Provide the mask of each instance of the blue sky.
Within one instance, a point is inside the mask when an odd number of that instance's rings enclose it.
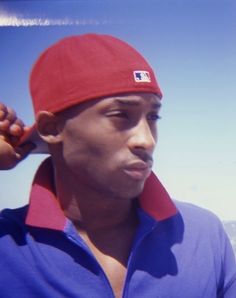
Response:
[[[33,115],[28,86],[28,77],[33,63],[42,50],[64,36],[92,32],[112,34],[127,41],[139,50],[153,66],[164,94],[159,133],[158,147],[155,153],[155,171],[165,185],[171,196],[179,200],[188,201],[211,210],[223,219],[236,219],[236,139],[235,135],[236,121],[235,113],[236,109],[236,1],[232,0],[154,0],[138,1],[128,0],[124,1],[106,0],[80,1],[0,1],[0,100],[15,108],[27,124],[33,123]],[[21,206],[26,203],[32,177],[37,166],[44,156],[33,155],[12,171],[0,173],[1,188],[0,193],[0,208]]]

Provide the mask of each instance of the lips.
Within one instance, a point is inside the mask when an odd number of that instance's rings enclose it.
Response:
[[[146,180],[150,174],[151,173],[152,163],[151,161],[147,162],[139,161],[135,162],[130,163],[126,168],[125,166],[124,172],[130,177],[135,180]]]

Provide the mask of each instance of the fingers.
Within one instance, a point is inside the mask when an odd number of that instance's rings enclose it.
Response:
[[[5,105],[1,103],[0,104],[0,122],[2,119],[3,121],[7,112],[7,109]]]
[[[31,142],[23,144],[19,147],[15,148],[16,156],[18,160],[19,161],[20,161],[27,157],[32,150],[35,149],[36,145],[33,143],[29,143]]]
[[[9,126],[9,130],[10,134],[17,137],[21,136],[24,132],[24,125],[23,121],[17,118],[16,118],[14,122],[15,123],[13,123]]]
[[[29,142],[17,147],[13,147],[10,143],[5,141],[0,138],[0,170],[6,170],[14,168],[19,162],[28,156],[31,151],[35,148],[34,144]]]
[[[0,103],[0,134],[1,138],[11,143],[11,144],[15,144],[24,133],[25,126],[22,120],[18,118],[14,110],[13,109],[8,107],[2,103]]]
[[[26,132],[26,135],[30,128],[25,126],[22,120],[18,118],[16,112],[12,109],[1,103],[0,104],[0,170],[5,170],[10,169],[14,167],[22,160],[27,157],[32,150],[36,147],[34,144],[27,141],[27,143],[20,145],[18,144]]]

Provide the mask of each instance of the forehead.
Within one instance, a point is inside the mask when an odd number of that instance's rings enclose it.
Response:
[[[157,109],[161,107],[161,101],[159,97],[155,94],[151,93],[134,93],[130,94],[120,94],[110,97],[103,98],[97,101],[97,104],[101,106],[104,105],[115,105],[132,107],[133,106],[143,106],[143,105],[147,106],[151,108],[155,108]]]
[[[156,94],[150,93],[133,93],[131,94],[120,94],[108,97],[97,99],[92,99],[83,103],[81,103],[58,113],[62,118],[66,117],[72,117],[79,114],[84,113],[89,113],[89,111],[95,111],[99,109],[104,109],[115,106],[126,108],[139,107],[151,109],[159,109],[161,106],[161,100]]]

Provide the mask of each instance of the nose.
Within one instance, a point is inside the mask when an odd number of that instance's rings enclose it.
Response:
[[[149,154],[151,155],[155,149],[157,138],[156,124],[155,127],[150,126],[150,125],[146,119],[143,119],[139,121],[135,127],[133,127],[131,136],[129,140],[129,142],[130,150],[136,153],[140,152],[144,152]]]

